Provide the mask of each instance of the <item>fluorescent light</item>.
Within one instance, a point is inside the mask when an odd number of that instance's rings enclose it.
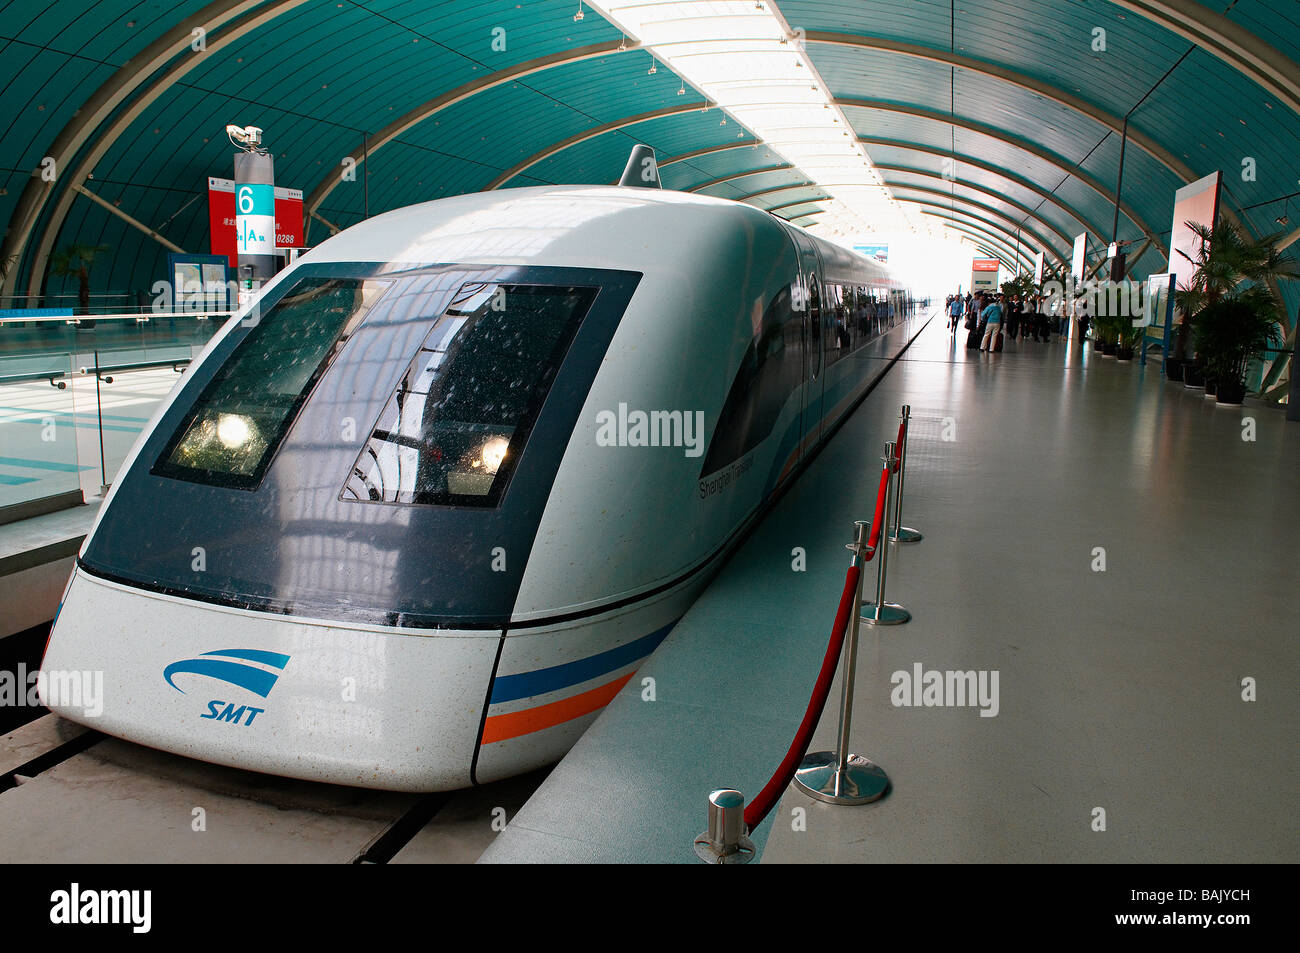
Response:
[[[918,219],[898,205],[807,55],[778,11],[769,3],[737,0],[589,0],[592,7],[742,125],[829,196],[822,204],[826,211],[812,229],[846,233],[918,229]]]

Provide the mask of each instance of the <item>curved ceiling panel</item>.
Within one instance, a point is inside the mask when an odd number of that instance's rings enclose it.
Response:
[[[766,146],[730,148],[753,137],[717,110],[701,111],[702,96],[633,41],[616,53],[622,33],[593,10],[576,22],[574,0],[444,0],[180,0],[167,4],[106,0],[44,5],[0,0],[0,219],[11,224],[36,166],[96,93],[122,83],[122,130],[93,165],[89,189],[189,251],[207,251],[206,175],[231,175],[224,122],[263,126],[281,184],[321,192],[320,216],[343,226],[389,208],[489,186],[614,181],[635,141],[653,145],[661,159],[665,186],[748,200],[791,217],[808,214],[824,194]],[[812,34],[806,53],[881,173],[917,209],[956,209],[965,228],[989,228],[1015,252],[1014,227],[1025,222],[1057,250],[1086,229],[1091,254],[1109,240],[1121,154],[1120,125],[1129,117],[1117,235],[1122,241],[1159,243],[1142,254],[1138,270],[1163,268],[1174,191],[1189,177],[1223,169],[1226,207],[1257,234],[1282,228],[1276,218],[1295,219],[1300,117],[1288,107],[1288,91],[1234,57],[1245,47],[1188,40],[1205,24],[1247,28],[1273,64],[1300,55],[1300,15],[1294,0],[1238,0],[1215,5],[1186,0],[1036,0],[1028,14],[1022,0],[775,0],[788,26]],[[35,225],[21,268],[33,268],[35,240],[104,242],[115,250],[94,267],[97,287],[146,289],[161,272],[167,251],[58,182]],[[189,16],[213,24],[206,52],[181,44],[146,75],[134,75],[132,64],[171,38]],[[352,183],[337,180],[343,157],[362,154],[362,141],[375,144]],[[59,162],[67,170],[92,153],[93,140]],[[1160,18],[1176,7],[1187,19],[1176,31]],[[1300,298],[1293,282],[1285,290],[1292,312]],[[310,240],[324,238],[324,226],[312,224]],[[459,90],[465,98],[438,109]]]

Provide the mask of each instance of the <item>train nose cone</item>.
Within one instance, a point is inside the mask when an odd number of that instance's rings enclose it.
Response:
[[[498,641],[497,631],[417,633],[363,629],[217,607],[117,585],[78,571],[49,644],[44,665],[51,709],[70,719],[129,740],[206,761],[275,774],[350,785],[424,791],[468,787],[483,705]],[[73,683],[98,689],[71,692]]]

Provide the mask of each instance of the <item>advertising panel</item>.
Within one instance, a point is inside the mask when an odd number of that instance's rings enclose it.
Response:
[[[972,292],[996,290],[1000,263],[998,259],[991,259],[975,258],[972,263],[972,277],[971,286]]]
[[[1217,218],[1221,180],[1221,172],[1217,171],[1177,190],[1175,194],[1168,271],[1175,276],[1176,287],[1180,289],[1187,287],[1195,270],[1195,262],[1200,249],[1200,241],[1192,231],[1188,223],[1197,223],[1212,227]]]
[[[1084,279],[1084,271],[1086,263],[1087,236],[1085,232],[1075,237],[1072,256],[1071,273],[1077,283]]]

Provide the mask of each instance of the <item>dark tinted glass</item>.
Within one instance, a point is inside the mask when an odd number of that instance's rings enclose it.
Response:
[[[596,288],[470,282],[463,286],[425,339],[376,424],[343,489],[341,498],[380,502],[497,506],[522,452],[532,426],[579,325],[595,297]]]
[[[787,401],[801,384],[803,377],[800,315],[793,311],[790,290],[788,286],[777,293],[764,312],[760,328],[748,347],[726,398],[700,471],[701,477],[712,473],[744,456],[771,434]]]
[[[386,288],[389,282],[360,279],[305,278],[297,282],[251,329],[203,391],[170,440],[152,472],[162,476],[243,489],[255,488],[261,481],[280,442],[312,388],[372,304]]]

